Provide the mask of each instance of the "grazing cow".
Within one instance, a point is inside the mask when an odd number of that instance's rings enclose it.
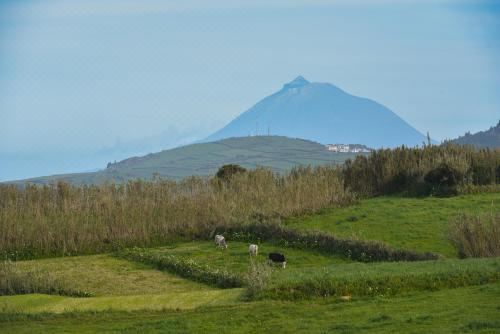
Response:
[[[250,244],[249,247],[249,252],[250,256],[254,255],[254,256],[258,255],[258,245],[254,244]]]
[[[228,247],[226,242],[224,236],[220,235],[216,235],[215,238],[215,242],[216,246],[224,249],[228,249],[226,248]]]
[[[281,266],[284,268],[286,267],[286,260],[284,255],[279,253],[269,253],[268,260],[269,264],[273,264]]]

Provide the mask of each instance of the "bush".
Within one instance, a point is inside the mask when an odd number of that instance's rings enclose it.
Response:
[[[219,168],[219,169],[216,174],[216,177],[220,179],[226,180],[230,180],[233,176],[239,173],[243,173],[246,172],[246,169],[236,164],[226,164]]]
[[[424,176],[424,180],[429,187],[431,194],[440,195],[457,195],[457,187],[462,181],[464,176],[461,172],[445,163],[441,163],[437,168],[431,170]]]
[[[493,257],[500,256],[500,213],[492,214],[487,215],[476,215],[476,216],[464,214],[458,216],[450,222],[448,235],[451,241],[457,250],[459,257]]]
[[[258,263],[252,260],[247,273],[245,279],[247,286],[245,293],[244,298],[248,300],[254,299],[256,296],[267,288],[271,277],[271,272],[272,270],[268,264],[262,263]]]

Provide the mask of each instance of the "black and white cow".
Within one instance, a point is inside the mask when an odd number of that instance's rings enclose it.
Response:
[[[283,267],[281,268],[285,268],[286,266],[286,260],[284,255],[279,253],[269,253],[268,259],[268,263],[272,265],[278,265]]]

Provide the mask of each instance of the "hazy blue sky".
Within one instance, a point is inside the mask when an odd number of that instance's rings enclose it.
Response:
[[[488,128],[500,119],[500,1],[460,0],[311,0],[206,1],[202,0],[168,1],[153,0],[9,1],[0,1],[0,160],[0,180],[89,168],[95,162],[57,164],[56,158],[43,167],[25,165],[42,155],[72,160],[71,152],[94,152],[120,143],[158,136],[175,143],[176,137],[194,138],[214,131],[299,74],[311,81],[330,82],[355,95],[371,98],[385,105],[422,132],[428,131],[438,140]]]

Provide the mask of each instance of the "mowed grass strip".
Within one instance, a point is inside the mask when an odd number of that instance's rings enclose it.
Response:
[[[409,249],[422,252],[432,252],[441,254],[447,257],[457,257],[457,253],[447,237],[448,220],[463,212],[475,214],[500,211],[500,193],[466,195],[446,198],[427,197],[423,198],[379,197],[360,201],[359,204],[343,208],[330,209],[313,216],[299,218],[287,219],[286,226],[302,230],[316,230],[330,232],[338,237],[345,238],[357,237],[361,239],[382,241],[396,248]]]
[[[106,296],[154,294],[180,293],[197,291],[202,293],[213,289],[201,284],[183,279],[175,275],[155,270],[144,264],[128,261],[104,254],[100,255],[69,257],[22,261],[16,262],[16,266],[21,270],[30,271],[34,266],[41,272],[47,272],[69,289],[89,292],[96,296]]]
[[[435,292],[423,292],[392,298],[383,297],[355,300],[348,302],[338,302],[330,298],[315,302],[305,301],[290,302],[284,301],[263,301],[216,307],[206,307],[178,312],[117,312],[73,313],[57,315],[43,314],[38,315],[12,314],[0,315],[3,333],[36,333],[40,332],[61,333],[93,333],[98,332],[145,333],[249,333],[257,331],[261,333],[438,333],[497,333],[500,329],[498,314],[500,307],[500,283],[480,286],[451,289]]]
[[[215,289],[205,290],[195,290],[191,292],[181,292],[173,291],[169,293],[148,294],[119,296],[94,297],[88,298],[78,298],[59,296],[53,296],[38,294],[10,296],[4,296],[0,297],[0,313],[59,313],[93,311],[93,312],[106,311],[130,311],[145,310],[156,311],[164,309],[180,310],[191,309],[202,306],[213,305],[222,305],[233,304],[239,301],[243,289],[228,289],[222,290]]]

